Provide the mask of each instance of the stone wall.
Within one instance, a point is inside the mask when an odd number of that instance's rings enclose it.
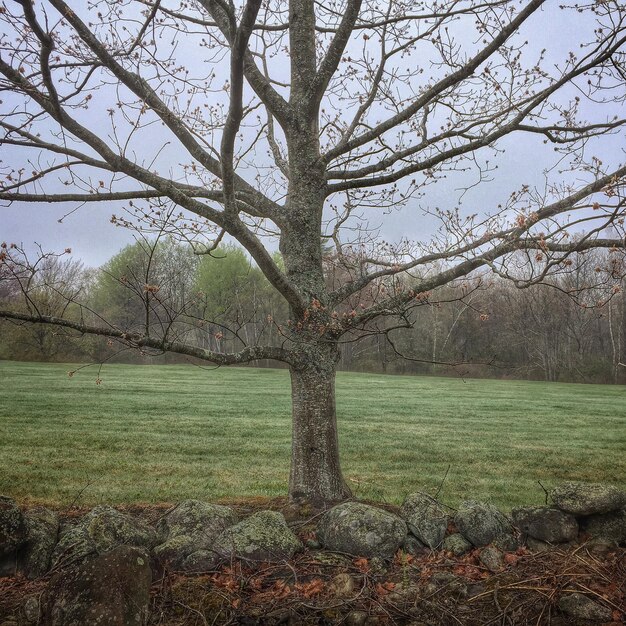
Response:
[[[217,570],[236,561],[251,565],[272,562],[288,562],[303,551],[366,559],[383,567],[400,554],[420,558],[441,550],[455,558],[478,549],[480,565],[488,572],[504,572],[521,548],[535,552],[548,551],[554,546],[582,545],[600,550],[626,546],[626,493],[610,486],[569,482],[556,487],[550,495],[550,505],[516,508],[508,516],[487,502],[467,500],[455,510],[424,493],[410,494],[398,511],[353,501],[343,502],[302,522],[288,523],[280,511],[261,511],[242,518],[232,508],[195,500],[181,502],[152,524],[108,506],[98,506],[83,516],[61,519],[57,513],[40,507],[22,512],[10,498],[0,497],[0,577],[19,577],[47,581],[44,593],[36,598],[27,598],[18,614],[4,624],[43,624],[56,626],[93,623],[138,626],[148,623],[150,588],[154,581],[173,571],[192,576]],[[564,593],[557,606],[560,612],[574,620],[600,623],[611,621],[611,608],[586,594]]]

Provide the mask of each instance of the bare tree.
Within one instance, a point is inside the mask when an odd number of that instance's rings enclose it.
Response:
[[[526,284],[547,280],[576,251],[602,247],[623,248],[626,166],[590,155],[604,147],[600,139],[623,136],[624,120],[614,115],[625,98],[626,8],[617,0],[594,1],[560,9],[580,26],[576,52],[550,59],[531,42],[546,12],[558,9],[542,0],[444,0],[417,4],[403,0],[247,1],[244,6],[222,0],[96,0],[72,8],[63,0],[6,0],[2,5],[2,150],[14,149],[13,161],[3,163],[4,184],[0,198],[8,202],[123,203],[128,214],[112,220],[162,232],[167,214],[169,231],[186,236],[202,252],[211,253],[225,235],[239,242],[290,307],[290,319],[276,323],[284,340],[280,346],[251,345],[234,354],[205,349],[169,336],[4,309],[2,317],[69,327],[142,346],[182,353],[224,365],[271,359],[289,364],[293,398],[293,436],[289,495],[327,501],[343,499],[350,493],[340,470],[334,392],[338,345],[386,316],[408,325],[407,310],[428,301],[431,290],[484,269]],[[562,171],[541,190],[528,185],[516,190],[504,204],[469,217],[458,210],[440,211],[428,204],[428,186],[452,173],[474,172],[479,184],[490,174],[489,156],[509,137],[536,137],[556,151]],[[415,243],[384,244],[368,226],[367,212],[379,215],[421,197],[441,227],[434,237]],[[330,286],[324,273],[323,245],[331,241],[343,266],[341,284]],[[531,273],[509,258],[520,249],[535,260]],[[268,238],[277,236],[284,266],[269,252]],[[387,334],[394,325],[385,319],[382,327]]]

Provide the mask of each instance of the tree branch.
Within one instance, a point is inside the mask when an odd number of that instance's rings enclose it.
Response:
[[[532,0],[507,26],[503,27],[494,39],[460,69],[450,74],[428,89],[410,105],[393,116],[351,140],[333,147],[324,155],[324,159],[329,162],[341,155],[351,151],[376,139],[384,133],[401,124],[409,119],[427,104],[433,101],[438,95],[472,75],[479,66],[497,51],[504,42],[536,11],[542,6],[545,0]]]
[[[348,0],[342,19],[335,35],[321,63],[313,81],[310,87],[310,100],[312,109],[317,115],[317,110],[330,81],[337,69],[343,53],[352,33],[360,11],[362,0]]]
[[[278,347],[267,346],[247,347],[236,353],[221,353],[196,347],[192,345],[181,342],[155,338],[135,333],[130,333],[119,329],[95,326],[47,315],[33,315],[7,310],[0,310],[0,318],[27,322],[31,323],[52,325],[70,329],[86,334],[112,338],[127,342],[134,347],[145,347],[189,356],[224,366],[242,364],[264,359],[269,359],[289,363],[291,356],[288,350]]]

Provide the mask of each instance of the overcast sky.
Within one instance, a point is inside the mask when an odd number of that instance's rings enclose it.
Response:
[[[89,266],[99,266],[133,238],[132,233],[110,224],[111,213],[119,213],[119,206],[91,203],[73,212],[75,206],[58,204],[42,206],[15,203],[11,206],[0,208],[0,240],[22,243],[28,246],[35,242],[50,250],[72,248],[74,256],[81,258]],[[474,188],[463,197],[463,207],[469,213],[492,209],[507,198],[511,192],[523,183],[542,187],[544,183],[544,170],[554,164],[555,154],[543,146],[540,137],[517,134],[500,145],[505,151],[496,158],[498,169],[491,175],[494,181],[481,184],[479,188]],[[371,226],[382,225],[381,235],[391,240],[406,236],[410,238],[422,238],[433,223],[423,219],[420,206],[450,208],[457,205],[460,193],[459,188],[476,180],[476,173],[470,173],[463,178],[449,179],[427,188],[427,196],[396,212],[386,215],[372,215]],[[560,57],[579,44],[581,23],[575,20],[575,14],[562,14],[553,8],[536,15],[529,27],[528,37],[534,37],[537,41],[531,41],[533,50],[548,47],[548,56]],[[602,148],[605,159],[617,162],[623,160],[623,152],[619,137],[605,141]],[[5,161],[12,156],[3,154],[1,158]],[[493,165],[494,156],[487,155]],[[162,141],[157,135],[157,143]]]

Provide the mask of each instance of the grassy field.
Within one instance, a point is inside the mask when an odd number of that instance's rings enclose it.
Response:
[[[96,386],[97,368],[86,368],[69,379],[67,365],[0,362],[0,494],[12,496],[22,503],[43,503],[63,507],[77,500],[80,504],[144,502],[172,502],[191,497],[211,500],[285,494],[290,452],[289,383],[287,371],[254,369],[202,369],[191,366],[106,366],[101,373],[102,383]],[[399,503],[411,490],[435,491],[450,468],[439,497],[453,506],[466,494],[490,500],[506,509],[519,503],[541,503],[545,497],[538,481],[548,488],[565,479],[604,481],[626,487],[626,387],[392,376],[341,373],[337,386],[343,468],[357,497]]]

